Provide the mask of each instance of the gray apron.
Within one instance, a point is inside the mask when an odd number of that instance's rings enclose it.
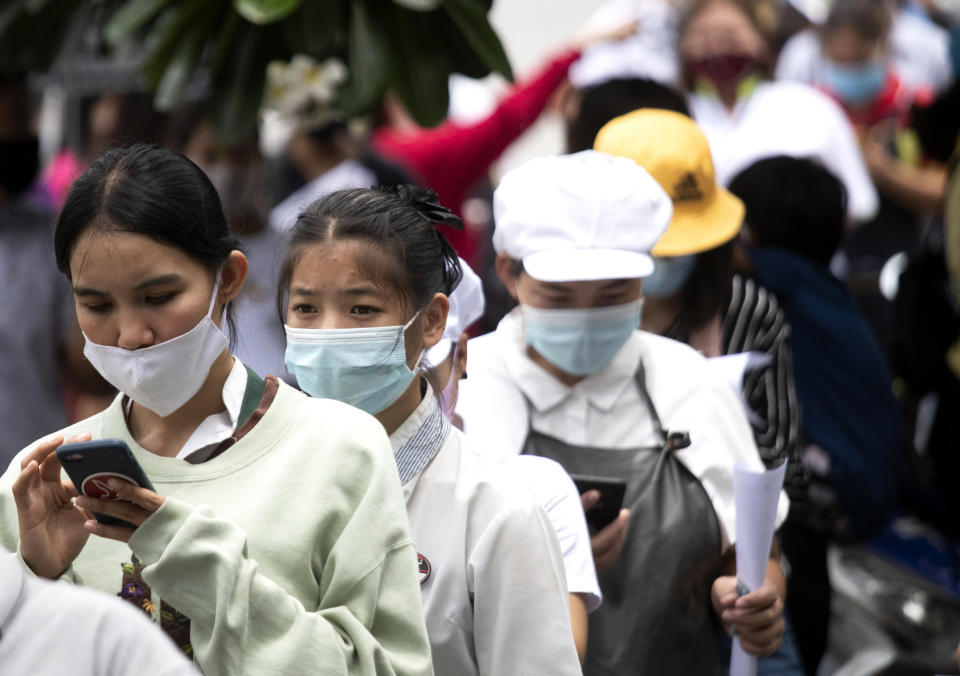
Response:
[[[712,583],[722,572],[720,529],[712,504],[701,484],[672,453],[690,444],[688,434],[681,432],[666,433],[647,391],[642,362],[635,379],[661,443],[654,446],[629,449],[611,449],[571,445],[530,428],[523,453],[549,457],[564,466],[568,473],[623,478],[628,482],[623,505],[632,512],[623,549],[615,565],[598,575],[604,599],[600,608],[589,616],[589,639],[584,671],[587,676],[664,675],[708,675],[726,672],[725,636],[711,606],[710,593]]]

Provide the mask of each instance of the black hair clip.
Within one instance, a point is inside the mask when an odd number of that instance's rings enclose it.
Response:
[[[434,225],[441,224],[446,225],[454,229],[463,231],[464,227],[462,220],[448,208],[440,204],[437,194],[431,189],[418,186],[404,184],[391,187],[391,191],[395,192],[403,201],[411,206],[427,220]]]

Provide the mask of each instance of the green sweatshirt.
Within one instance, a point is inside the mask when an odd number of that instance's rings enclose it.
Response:
[[[133,441],[124,419],[120,396],[108,409],[63,431],[66,435],[90,432],[94,438],[117,437],[127,442],[159,494],[167,497],[164,505],[138,528],[128,545],[92,535],[64,578],[131,599],[166,624],[189,621],[188,641],[197,662],[207,676],[253,674],[432,674],[431,659],[415,571],[417,563],[390,444],[380,424],[373,418],[341,403],[309,398],[281,383],[275,398],[261,419],[226,452],[200,465],[152,454]],[[0,479],[0,544],[17,549],[18,522],[10,485],[19,473],[20,455]]]

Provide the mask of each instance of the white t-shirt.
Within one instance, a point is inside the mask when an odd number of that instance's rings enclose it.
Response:
[[[378,182],[374,173],[362,164],[354,160],[345,160],[292,193],[271,210],[269,216],[269,226],[284,234],[292,228],[301,212],[314,201],[335,191],[357,188],[370,188]]]
[[[696,92],[689,97],[690,113],[710,142],[718,182],[726,186],[741,171],[759,160],[778,155],[813,159],[820,162],[840,179],[848,192],[848,214],[856,221],[868,221],[875,215],[879,205],[878,196],[867,169],[853,129],[842,108],[822,92],[806,84],[791,82],[763,82],[750,95],[738,102],[731,112],[718,97]]]
[[[592,612],[600,606],[602,598],[592,553],[589,533],[579,492],[573,481],[562,465],[548,458],[531,455],[516,455],[504,459],[502,467],[504,474],[520,484],[523,490],[527,491],[535,502],[542,506],[550,519],[559,542],[566,574],[568,592],[584,595],[588,613]]]
[[[676,452],[677,458],[698,478],[710,499],[719,522],[723,547],[736,542],[732,468],[737,461],[761,471],[763,466],[741,404],[728,386],[709,371],[704,357],[685,344],[637,330],[609,365],[570,388],[527,357],[523,335],[522,316],[516,309],[501,321],[496,331],[469,341],[469,378],[461,381],[457,411],[464,420],[464,430],[477,448],[494,451],[505,457],[521,453],[531,424],[534,429],[571,444],[613,449],[630,449],[659,442],[634,377],[642,358],[647,387],[665,429],[690,432],[691,446]],[[781,495],[777,518],[778,525],[785,519],[788,507],[786,495]]]
[[[895,71],[909,89],[928,88],[939,90],[948,85],[953,77],[949,56],[949,34],[942,28],[909,12],[901,11],[895,16],[890,35],[891,57]],[[778,59],[775,75],[778,80],[790,80],[813,84],[820,83],[824,60],[819,39],[814,29],[807,29],[791,37],[784,46]]]
[[[501,475],[500,465],[478,455],[461,432],[447,424],[429,388],[421,404],[390,437],[402,482],[411,467],[427,459],[429,463],[404,483],[403,490],[411,531],[421,564],[421,596],[436,675],[522,674],[529,676],[580,675],[580,667],[573,640],[562,559],[554,529],[542,508]]]
[[[61,582],[41,580],[29,576],[13,554],[0,546],[0,673],[12,675],[47,676],[125,676],[139,674],[163,676],[199,676],[199,672],[180,652],[172,641],[165,635],[141,612],[128,603],[98,591]]]

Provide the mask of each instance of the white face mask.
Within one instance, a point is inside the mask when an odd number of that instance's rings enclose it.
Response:
[[[166,417],[181,407],[199,391],[205,381],[214,362],[228,345],[228,339],[211,318],[221,280],[219,272],[208,311],[205,317],[189,331],[172,339],[149,347],[133,350],[93,343],[85,334],[84,355],[103,378],[134,401],[162,417]]]

